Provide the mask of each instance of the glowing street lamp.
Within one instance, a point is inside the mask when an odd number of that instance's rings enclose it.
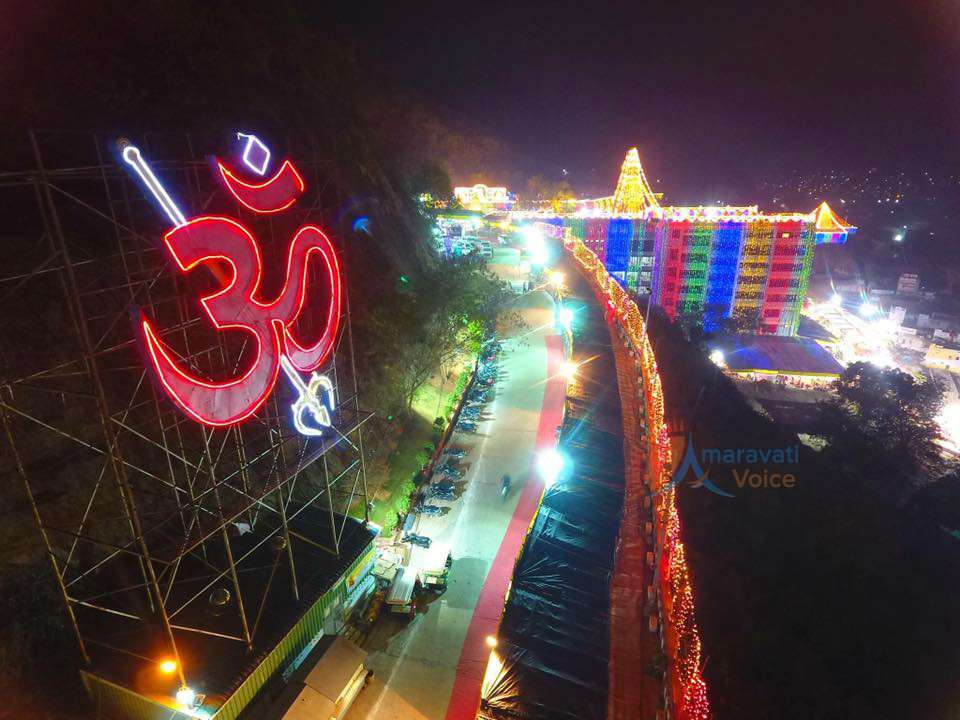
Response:
[[[578,363],[570,361],[565,361],[561,369],[561,373],[570,383],[575,379],[579,367]]]
[[[535,266],[543,266],[547,264],[549,257],[548,259],[547,249],[543,244],[529,249],[531,264]]]
[[[537,470],[544,483],[547,488],[551,487],[557,480],[566,465],[565,457],[555,448],[550,448],[540,452],[537,459]]]
[[[546,246],[542,232],[535,226],[530,225],[525,229],[526,243],[526,249],[530,257],[531,264],[541,266],[545,265],[548,259]]]
[[[487,635],[485,639],[486,645],[491,648],[495,648],[497,645],[497,639],[495,635]]]
[[[159,665],[159,669],[161,673],[168,675],[173,674],[177,669],[177,662],[172,659],[164,659]]]
[[[899,232],[894,235],[893,240],[898,243],[903,241],[905,235],[901,232]]]
[[[550,275],[550,283],[555,290],[560,290],[563,286],[565,278],[564,273],[557,271],[553,271]]]
[[[183,684],[177,691],[175,695],[176,702],[180,705],[189,708],[195,704],[196,700],[196,693],[189,687]]]
[[[572,327],[573,317],[573,312],[570,308],[562,307],[558,311],[558,321],[565,330],[570,331]]]

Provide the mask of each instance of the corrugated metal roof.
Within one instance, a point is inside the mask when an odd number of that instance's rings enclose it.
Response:
[[[812,339],[777,336],[737,336],[725,336],[710,346],[718,348],[723,352],[726,366],[733,371],[743,372],[754,371],[790,374],[840,374],[842,367],[826,349]]]

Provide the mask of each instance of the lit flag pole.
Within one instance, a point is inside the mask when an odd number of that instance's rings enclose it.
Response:
[[[326,375],[313,372],[306,383],[286,354],[281,352],[280,363],[285,375],[299,395],[291,406],[294,426],[299,433],[309,436],[322,436],[324,427],[332,427],[331,413],[335,408],[335,398],[333,384]],[[130,166],[159,205],[175,228],[187,225],[187,220],[142,155],[140,149],[122,138],[118,143],[124,162]],[[245,164],[260,174],[264,173],[270,156],[269,149],[253,135],[238,133],[238,138],[248,138],[243,160]],[[254,166],[248,158],[253,142],[265,153],[265,159],[260,168]],[[311,427],[303,420],[307,413],[318,427]],[[327,405],[320,398],[321,391],[326,396]]]

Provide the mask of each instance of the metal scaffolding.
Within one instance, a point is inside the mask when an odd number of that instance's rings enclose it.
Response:
[[[350,511],[366,522],[367,496],[362,426],[370,416],[360,405],[348,293],[343,309],[341,332],[325,371],[335,384],[338,401],[333,425],[323,437],[308,438],[294,431],[287,408],[293,394],[281,382],[261,410],[242,425],[219,428],[202,426],[178,410],[154,384],[135,341],[134,320],[142,310],[162,329],[162,339],[193,372],[216,380],[236,376],[251,358],[242,333],[214,331],[196,299],[218,283],[206,270],[184,276],[174,271],[161,243],[163,222],[116,159],[116,137],[35,131],[22,146],[32,167],[0,175],[0,208],[17,219],[16,232],[0,242],[0,417],[10,453],[0,460],[1,472],[19,475],[85,662],[97,665],[118,658],[173,658],[184,682],[181,646],[214,637],[254,652],[270,606],[298,603],[311,571],[301,552],[339,554]],[[293,209],[280,216],[261,217],[245,211],[220,190],[195,147],[211,153],[226,146],[227,137],[166,134],[135,138],[189,215],[221,213],[242,219],[260,241],[265,267],[275,267],[279,276],[264,278],[266,296],[279,289],[288,239],[308,219],[337,235],[340,199],[330,176],[336,167],[311,139],[274,142],[275,152],[285,148],[307,182],[307,190]],[[297,329],[302,338],[319,337],[326,312],[324,278],[313,268],[309,295]],[[337,247],[345,268],[350,266],[346,247]]]

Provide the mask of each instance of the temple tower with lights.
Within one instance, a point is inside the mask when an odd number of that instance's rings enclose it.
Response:
[[[652,209],[659,209],[660,205],[647,180],[640,161],[637,148],[631,148],[628,152],[622,165],[615,192],[611,199],[611,208],[614,213],[623,214],[640,214]]]
[[[565,231],[582,241],[603,261],[609,273],[631,291],[650,294],[671,318],[702,319],[705,330],[718,330],[732,317],[767,334],[794,335],[798,328],[801,308],[806,294],[816,244],[841,244],[857,229],[840,219],[825,202],[811,212],[762,213],[757,206],[665,206],[649,186],[636,147],[628,150],[613,196],[582,202],[576,211],[560,219]]]

